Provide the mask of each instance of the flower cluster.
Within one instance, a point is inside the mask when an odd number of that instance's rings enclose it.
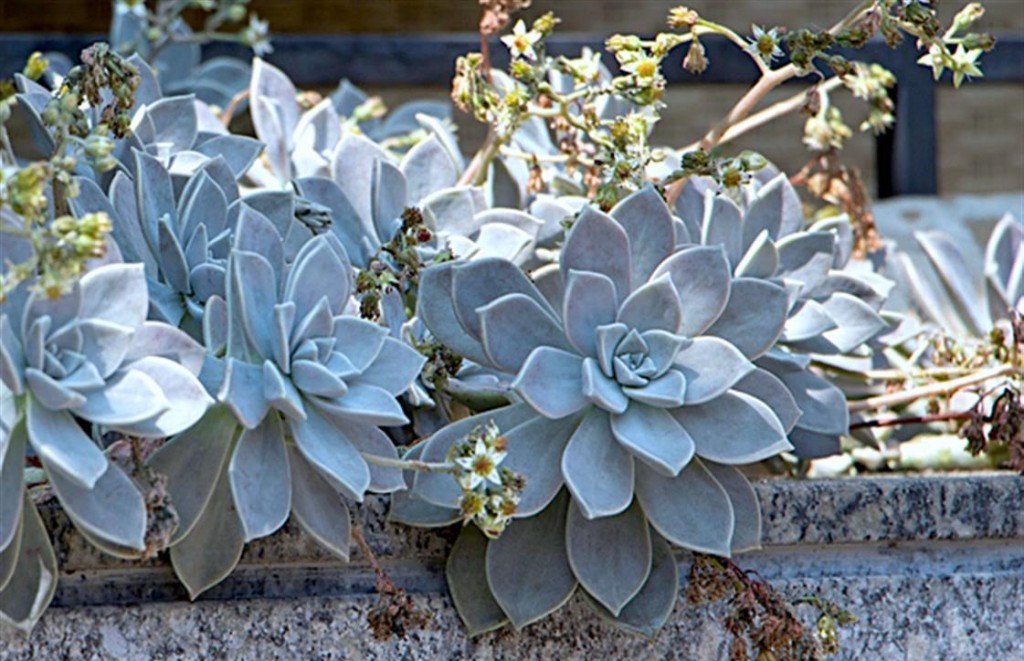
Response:
[[[516,512],[525,480],[522,476],[500,465],[507,456],[507,438],[502,435],[492,419],[485,424],[473,429],[467,436],[465,441],[452,447],[451,460],[457,467],[456,479],[463,491],[459,504],[464,523],[474,522],[490,539],[499,537]]]

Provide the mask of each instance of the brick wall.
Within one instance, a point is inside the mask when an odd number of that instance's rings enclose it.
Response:
[[[965,85],[959,90],[942,88],[938,96],[940,194],[1024,190],[1024,85]],[[473,30],[478,17],[477,0],[253,0],[252,6],[278,32],[440,32]],[[600,33],[623,32],[651,33],[663,27],[666,10],[677,3],[648,0],[534,0],[534,6],[524,14],[528,19],[550,9],[562,18],[561,30]],[[745,32],[750,24],[828,26],[854,3],[849,0],[681,0],[700,13]],[[0,31],[39,31],[104,32],[110,16],[109,0],[0,0]],[[661,143],[680,146],[695,139],[743,93],[737,86],[679,86],[670,88],[666,99],[670,105],[655,137]],[[801,166],[807,158],[800,142],[802,119],[793,117],[764,128],[737,143],[739,148],[756,147],[790,171]],[[995,32],[1024,34],[1024,0],[984,0],[988,12],[977,27]],[[847,159],[864,169],[869,181],[873,179],[874,143],[869,136],[859,135],[849,142]],[[381,88],[376,90],[391,105],[412,97],[445,98],[445,89]],[[469,150],[482,133],[470,118],[459,118],[464,146]],[[850,124],[856,124],[863,115],[863,108],[838,94],[837,102]],[[952,15],[962,3],[947,1],[941,2],[942,14]]]

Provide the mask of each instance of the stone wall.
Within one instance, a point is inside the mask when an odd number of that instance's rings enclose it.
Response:
[[[349,566],[330,558],[291,528],[249,546],[236,573],[197,602],[189,604],[167,565],[155,562],[140,566],[98,556],[51,511],[48,516],[63,573],[55,604],[29,638],[8,630],[0,631],[0,659],[187,658],[473,659],[726,659],[730,639],[722,627],[723,606],[693,606],[681,597],[667,626],[654,641],[627,635],[600,622],[577,597],[556,615],[516,632],[510,627],[472,639],[467,638],[446,594],[441,569],[450,535],[413,531],[381,522],[382,502],[374,500],[357,513],[392,579],[413,594],[418,606],[434,613],[430,626],[383,642],[372,637],[365,618],[374,605],[373,574],[358,555]],[[1005,473],[932,476],[896,476],[796,482],[784,480],[756,483],[765,517],[764,549],[737,558],[741,567],[759,572],[789,599],[812,595],[834,601],[855,614],[859,622],[842,630],[841,659],[931,660],[1008,659],[1024,656],[1024,621],[1020,607],[1024,594],[1024,478]],[[681,575],[686,576],[688,556],[680,553]]]

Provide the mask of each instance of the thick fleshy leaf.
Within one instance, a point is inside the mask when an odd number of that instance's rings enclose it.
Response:
[[[768,278],[773,276],[778,269],[779,259],[778,252],[767,231],[763,232],[755,237],[743,257],[734,269],[734,273],[737,277]]]
[[[812,289],[825,278],[833,262],[833,252],[835,244],[835,235],[830,232],[803,232],[780,239],[776,244],[779,254],[779,274],[791,280],[802,283],[808,290]]]
[[[666,409],[675,408],[683,405],[687,393],[688,385],[682,373],[674,368],[662,375],[652,380],[645,385],[635,387],[629,386],[623,386],[622,391],[631,400],[655,407]]]
[[[85,396],[63,383],[52,378],[44,372],[31,367],[25,370],[25,383],[34,396],[45,408],[55,411],[78,407],[86,402]]]
[[[815,338],[827,331],[837,328],[837,323],[828,313],[825,307],[819,302],[812,300],[805,300],[790,315],[786,321],[785,330],[781,338],[784,342],[798,342]]]
[[[702,221],[701,243],[706,246],[722,246],[731,265],[737,265],[744,252],[742,229],[742,213],[736,203],[723,195],[716,195],[710,190],[705,193],[704,215]]]
[[[1,314],[0,319],[0,380],[14,395],[20,395],[24,386],[22,378],[22,374],[24,367],[24,356],[20,340],[16,336],[9,318],[7,314]]]
[[[341,397],[349,391],[346,383],[325,366],[311,360],[295,360],[291,367],[291,376],[296,388],[309,395],[314,395],[329,398]]]
[[[392,394],[381,388],[370,385],[352,383],[345,395],[332,399],[315,398],[310,400],[323,412],[333,418],[346,419],[384,426],[404,425],[408,420],[400,405]]]
[[[162,217],[156,221],[158,249],[161,276],[176,292],[190,293],[189,276],[189,265],[183,248],[174,232],[168,218]]]
[[[153,254],[159,254],[157,247],[157,221],[164,216],[176,226],[177,218],[175,196],[170,174],[158,159],[142,151],[133,150],[135,166],[135,180],[134,184],[137,212],[143,235]],[[126,218],[132,218],[135,216],[122,214]]]
[[[226,405],[246,429],[252,429],[259,425],[269,409],[269,403],[263,393],[263,370],[260,366],[228,358],[223,382],[216,399]]]
[[[507,623],[508,619],[491,592],[486,579],[486,560],[488,541],[476,526],[465,526],[456,540],[449,554],[446,566],[446,578],[453,603],[467,629],[467,635],[474,636],[498,628]]]
[[[915,233],[915,237],[934,267],[961,317],[976,336],[983,336],[991,325],[984,308],[984,293],[981,287],[981,282],[970,277],[973,271],[956,245],[946,234],[938,231]]]
[[[231,257],[230,276],[233,280],[234,290],[238,292],[242,326],[249,342],[258,352],[261,357],[269,357],[273,355],[273,309],[277,301],[277,280],[276,275],[270,263],[260,255],[235,249]]]
[[[292,513],[305,532],[330,551],[347,561],[351,542],[351,524],[349,510],[342,498],[320,474],[310,466],[294,445],[288,445],[288,463],[290,471],[292,487],[291,502]]]
[[[254,127],[258,136],[264,143],[268,143],[268,137],[263,134],[268,132],[268,124],[276,123],[275,129],[281,133],[286,140],[290,140],[299,119],[299,109],[297,99],[297,90],[285,73],[260,58],[254,58],[250,86],[250,102],[261,97],[272,103],[274,114],[268,116],[254,111],[252,115]]]
[[[488,543],[486,554],[486,580],[495,599],[514,625],[520,628],[538,620],[562,606],[569,598],[575,589],[577,582],[568,561],[565,548],[567,496],[561,495],[537,516],[519,520],[507,528],[500,537]]]
[[[146,320],[148,293],[144,271],[142,264],[112,264],[88,272],[81,278],[82,306],[78,315],[83,319],[98,319],[131,329],[137,329]]]
[[[571,437],[562,457],[561,468],[567,486],[586,517],[595,518],[616,514],[624,510],[632,500],[634,481],[634,462],[632,456],[615,438],[608,413],[598,409],[591,409]]]
[[[74,524],[92,535],[112,544],[142,551],[145,547],[144,537],[146,532],[147,514],[144,500],[133,480],[114,464],[108,462],[107,469],[91,488],[84,488],[55,465],[43,458],[43,464],[52,487],[65,511]]]
[[[551,307],[521,269],[510,262],[494,258],[485,258],[457,265],[452,274],[451,290],[457,316],[462,325],[474,338],[482,337],[481,319],[477,310],[508,294],[522,294],[536,302],[542,311],[548,314],[552,320],[557,319],[557,314]]]
[[[379,428],[375,425],[356,421],[335,419],[331,421],[342,434],[364,457],[371,456],[387,460],[398,460],[398,453],[393,441]],[[386,466],[368,460],[367,464],[370,474],[369,490],[375,493],[392,493],[405,489],[406,485],[401,470],[392,466]]]
[[[223,580],[237,565],[244,547],[244,532],[233,502],[227,477],[223,475],[218,480],[208,503],[188,534],[170,549],[170,559],[175,572],[193,600],[206,590]]]
[[[264,145],[259,141],[246,136],[232,135],[223,135],[214,137],[193,148],[197,151],[212,158],[218,156],[223,157],[228,166],[236,177],[241,177],[251,166],[262,150]]]
[[[256,429],[242,431],[230,461],[227,473],[236,509],[243,529],[245,542],[272,534],[286,521],[291,505],[291,486],[282,426],[278,415],[268,415]]]
[[[657,469],[671,475],[677,475],[692,458],[695,450],[695,445],[688,432],[665,410],[640,403],[634,401],[622,415],[611,415],[611,428],[615,438],[634,454]]]
[[[81,338],[81,351],[98,371],[103,378],[109,378],[120,366],[131,347],[132,329],[128,327],[98,319],[93,318],[84,320],[77,324],[76,329]],[[30,341],[25,344],[30,361],[35,357],[30,354],[34,344]]]
[[[803,459],[813,459],[826,457],[837,454],[842,450],[840,435],[832,433],[822,433],[809,430],[796,426],[789,434],[789,439],[794,448],[793,453]]]
[[[179,517],[179,526],[170,540],[172,545],[188,534],[209,503],[218,479],[224,470],[240,429],[236,420],[226,407],[218,406],[208,411],[201,420],[189,429],[166,442],[151,456],[147,463],[154,471],[166,477],[168,491],[174,494],[174,505]]]
[[[1012,308],[1020,297],[1024,295],[1024,230],[1018,220],[1008,212],[993,230],[986,246],[985,261],[985,274],[989,289],[995,292],[990,308],[993,318],[1000,318],[1005,314],[1004,310]]]
[[[203,346],[180,330],[158,322],[147,321],[133,333],[131,345],[122,362],[126,364],[150,356],[160,356],[174,361],[194,375],[198,375],[202,368],[206,351]]]
[[[172,153],[188,149],[192,146],[198,133],[194,95],[161,98],[138,112],[144,113],[152,122],[157,131],[151,142],[156,143],[169,143]]]
[[[639,592],[616,616],[584,592],[585,597],[598,615],[620,628],[630,632],[642,635],[653,641],[658,632],[666,623],[674,608],[677,599],[679,579],[677,562],[668,543],[659,535],[652,531],[650,535],[652,548],[652,564],[647,580]]]
[[[387,335],[387,329],[373,323],[356,317],[342,316],[334,318],[334,337],[337,341],[335,351],[342,353],[349,361],[355,370],[361,372],[367,369],[378,356],[384,346]]]
[[[888,324],[873,308],[854,296],[837,291],[822,304],[830,317],[836,321],[837,328],[824,333],[824,338],[835,347],[838,352],[846,353],[866,342],[888,328]]]
[[[301,319],[309,313],[322,297],[327,296],[332,314],[339,314],[343,308],[348,297],[349,265],[343,261],[327,243],[327,239],[313,238],[300,252],[290,273],[285,288],[285,299],[296,303],[296,318]],[[330,286],[323,285],[330,282]]]
[[[509,293],[478,309],[481,333],[485,350],[492,364],[504,371],[514,373],[525,367],[525,363],[533,351],[543,349],[571,349],[556,318],[552,316],[534,299],[523,294]]]
[[[660,330],[675,334],[679,332],[683,317],[683,307],[678,293],[667,275],[663,275],[650,282],[645,283],[628,296],[619,309],[616,321],[640,332],[651,330]]]
[[[768,368],[786,385],[802,413],[796,425],[807,430],[827,434],[844,434],[848,432],[849,416],[843,393],[836,386],[806,370],[777,370]]]
[[[734,526],[734,514],[727,492],[714,478],[699,459],[693,459],[677,477],[666,477],[641,463],[637,465],[636,495],[650,522],[658,532],[671,542],[690,550],[722,556],[730,556]]]
[[[52,466],[60,468],[69,479],[76,482],[85,489],[92,489],[107,469],[109,462],[92,439],[87,436],[67,411],[50,411],[44,407],[30,394],[26,400],[27,430],[29,439],[36,454]]]
[[[631,288],[635,289],[648,280],[655,268],[665,257],[671,253],[675,244],[675,233],[673,229],[673,219],[670,211],[662,198],[652,186],[646,186],[642,189],[630,195],[616,205],[609,214],[622,226],[629,238],[631,261]]]
[[[573,501],[569,507],[566,525],[566,551],[573,571],[583,588],[615,615],[619,614],[624,606],[638,594],[648,577],[652,564],[652,546],[649,528],[640,506],[636,503],[618,515],[588,520]]]
[[[401,171],[409,183],[408,192],[408,199],[412,204],[425,198],[430,194],[455,185],[458,175],[455,164],[436,136],[431,136],[415,145],[403,158],[401,164]]]
[[[697,456],[728,464],[743,464],[755,462],[793,448],[786,439],[786,431],[771,409],[764,402],[744,393],[731,390],[704,404],[685,407],[672,412],[676,419],[689,433],[695,443]]]
[[[782,381],[770,372],[760,368],[756,368],[733,385],[733,389],[748,394],[765,403],[771,409],[787,432],[793,428],[802,413],[793,396]]]
[[[629,404],[629,399],[618,382],[612,378],[605,375],[601,369],[598,362],[591,358],[587,358],[583,360],[581,379],[581,394],[590,401],[603,409],[612,413],[623,413]]]
[[[421,272],[416,315],[437,339],[457,353],[475,362],[482,364],[488,362],[478,335],[472,335],[468,333],[456,311],[452,293],[452,279],[455,263],[448,262],[430,267]]]
[[[372,363],[359,375],[353,379],[353,383],[370,385],[378,387],[396,396],[405,391],[413,382],[420,372],[426,358],[410,346],[398,340],[391,338],[385,338],[384,345]]]
[[[165,396],[156,380],[141,370],[130,369],[121,371],[108,381],[103,389],[86,393],[86,402],[74,409],[75,414],[94,423],[116,428],[129,427],[134,424],[152,420],[171,408],[171,403]],[[205,392],[199,387],[194,391],[205,396]],[[182,370],[187,377],[192,377],[187,371]],[[154,362],[167,359],[153,359]]]
[[[783,288],[768,282],[751,278],[736,278],[732,282],[726,307],[707,331],[708,335],[719,337],[729,342],[748,358],[753,359],[767,351],[779,338],[787,322],[788,296]]]
[[[567,281],[569,273],[573,270],[595,272],[606,276],[614,283],[616,291],[616,302],[621,303],[631,291],[632,270],[629,239],[624,229],[613,219],[592,207],[587,206],[580,214],[568,234],[561,252],[560,265],[563,281]]]
[[[563,321],[567,338],[581,354],[596,358],[597,352],[595,332],[598,327],[613,323],[617,313],[615,285],[608,277],[598,273],[577,271],[570,271],[566,282],[563,303]]]
[[[538,416],[503,432],[507,442],[507,455],[501,466],[528,477],[521,493],[515,517],[520,518],[532,516],[546,507],[557,494],[564,482],[561,470],[561,456],[570,438],[580,424],[581,416],[569,416],[553,421]]]
[[[24,484],[24,472],[27,434],[24,424],[19,422],[5,439],[0,457],[0,554],[13,543],[19,527],[23,508],[22,491]],[[0,590],[6,581],[6,577],[0,570]],[[7,433],[0,429],[0,437]]]
[[[26,493],[23,498],[24,518],[18,547],[8,547],[0,564],[8,564],[7,554],[15,554],[13,575],[0,592],[0,624],[8,624],[28,634],[51,602],[57,586],[58,570],[56,558],[45,527],[41,518]]]
[[[346,133],[339,142],[334,151],[331,162],[331,177],[351,204],[363,226],[364,231],[374,233],[371,195],[378,162],[388,160],[388,156],[377,144],[365,137],[352,133]]]
[[[744,247],[750,246],[762,232],[771,239],[777,239],[781,236],[780,231],[786,209],[788,199],[787,188],[792,190],[792,186],[784,175],[780,174],[762,187],[747,208],[743,224],[742,243]]]
[[[572,414],[587,406],[589,400],[583,395],[582,380],[582,360],[578,355],[547,346],[542,346],[533,350],[529,355],[512,385],[513,389],[540,414],[553,419],[561,418]]]
[[[725,253],[720,246],[696,246],[678,251],[659,265],[652,277],[656,278],[664,274],[668,274],[678,294],[681,303],[683,316],[679,334],[689,337],[696,337],[715,322],[723,312],[730,298],[731,275]]]
[[[707,336],[695,338],[692,343],[677,353],[674,362],[675,367],[681,371],[686,380],[685,403],[689,405],[705,403],[717,397],[733,386],[737,381],[755,369],[754,365],[732,344],[720,338]]]
[[[725,489],[733,509],[735,524],[731,545],[732,553],[738,553],[761,548],[761,516],[760,505],[755,491],[744,475],[734,467],[708,461],[703,464],[719,484]]]
[[[144,437],[167,437],[183,431],[199,420],[214,401],[193,373],[172,359],[154,355],[134,361],[130,366],[130,372],[147,376],[153,381],[158,384],[169,407],[166,411],[154,418],[150,417],[133,423],[119,423],[110,425],[132,435]]]
[[[331,479],[334,486],[344,489],[345,495],[357,501],[362,501],[363,496],[370,483],[370,473],[365,461],[349,440],[314,407],[307,407],[307,419],[303,421],[295,420],[288,420],[289,427],[300,451],[311,464],[325,476]]]

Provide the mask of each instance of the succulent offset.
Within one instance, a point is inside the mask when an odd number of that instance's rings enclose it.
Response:
[[[495,259],[433,266],[422,275],[419,315],[436,338],[473,362],[514,377],[511,396],[519,402],[454,423],[430,438],[414,456],[425,461],[442,461],[473,427],[493,422],[507,441],[503,466],[526,477],[513,522],[497,540],[484,544],[469,527],[452,555],[448,578],[461,613],[473,632],[493,628],[508,619],[520,627],[559,607],[579,583],[605,609],[630,626],[630,612],[659,613],[633,625],[646,631],[659,628],[676,593],[651,574],[667,540],[687,548],[721,554],[758,545],[760,519],[754,493],[734,465],[751,463],[793,448],[785,437],[800,414],[784,384],[757,366],[726,338],[739,325],[719,326],[722,317],[743,311],[744,335],[760,339],[752,358],[769,349],[782,331],[788,304],[785,289],[767,282],[733,277],[722,247],[693,246],[677,249],[673,217],[659,195],[649,187],[624,200],[608,216],[588,206],[574,223],[556,266],[531,282],[513,263]],[[460,485],[444,474],[420,473],[413,480],[413,494],[396,505],[396,519],[433,525],[459,518]],[[456,569],[462,563],[486,563],[489,590],[462,584],[472,579]]]
[[[33,556],[54,558],[33,505],[25,498],[22,474],[26,449],[30,447],[45,469],[49,483],[70,519],[86,538],[105,549],[131,554],[146,549],[147,510],[142,495],[132,479],[107,459],[100,446],[79,426],[77,419],[85,420],[100,430],[111,430],[137,437],[161,437],[181,432],[196,422],[213,402],[196,378],[206,351],[182,332],[162,323],[146,321],[147,289],[141,264],[111,264],[91,270],[65,296],[54,300],[39,292],[27,293],[27,282],[0,307],[0,458],[0,554],[4,568],[20,567],[25,573],[2,576],[3,618],[21,627],[31,627],[52,596],[56,580],[55,563],[36,567]]]
[[[171,559],[178,574],[194,597],[231,572],[246,542],[274,533],[292,513],[314,538],[338,555],[348,558],[348,514],[342,496],[361,501],[366,491],[391,492],[404,486],[400,470],[367,463],[367,455],[397,459],[396,447],[376,425],[399,425],[408,421],[395,398],[409,386],[425,360],[409,347],[389,337],[384,327],[344,314],[350,295],[351,266],[340,243],[330,233],[308,240],[289,267],[285,262],[284,244],[273,224],[257,212],[241,213],[226,271],[226,300],[214,295],[205,303],[204,338],[208,352],[225,357],[207,365],[206,383],[216,386],[218,405],[192,429],[175,437],[154,454],[150,466],[167,477],[182,523],[172,542]]]
[[[807,368],[812,356],[826,361],[852,358],[871,361],[867,343],[887,331],[897,319],[879,312],[893,283],[865,269],[855,270],[848,266],[851,255],[852,235],[847,217],[828,218],[805,229],[799,197],[784,175],[769,167],[731,196],[707,178],[692,178],[675,205],[682,227],[679,233],[693,242],[724,247],[732,273],[741,278],[776,283],[786,289],[789,300],[785,326],[776,347],[755,357],[744,347],[753,337],[739,332],[734,335],[743,352],[786,384],[803,414],[788,435],[798,456],[809,458],[829,455],[839,451],[839,437],[848,432],[849,417],[843,392]]]

